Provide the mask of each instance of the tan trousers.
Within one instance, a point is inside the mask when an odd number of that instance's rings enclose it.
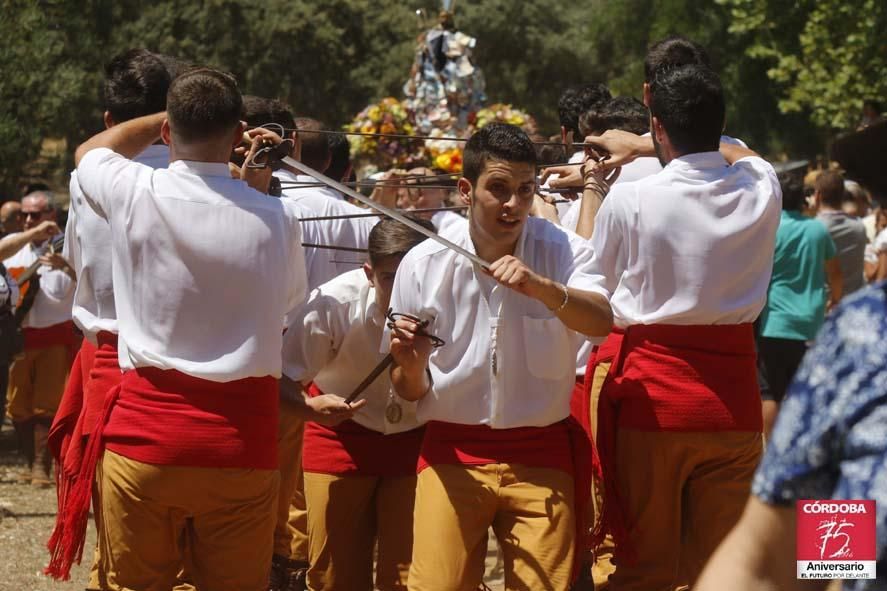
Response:
[[[70,361],[67,347],[63,345],[56,345],[44,348],[27,350],[11,363],[8,394],[8,414],[13,421],[20,422],[36,417],[41,418],[50,418],[57,412],[70,366]]]
[[[693,585],[710,556],[738,520],[750,493],[751,482],[762,452],[762,435],[758,433],[730,432],[715,433],[673,432],[650,432],[621,429],[617,439],[618,485],[637,559],[634,565],[619,564],[610,580],[610,588],[616,591],[670,591],[682,584]]]
[[[169,591],[176,584],[183,562],[189,565],[189,574],[198,589],[206,591],[263,591],[267,588],[278,483],[277,470],[217,468],[195,468],[146,464],[106,451],[103,458],[100,490],[103,527],[100,532],[100,551],[107,578],[102,587],[114,591]]]
[[[594,562],[592,566],[592,578],[595,591],[601,591],[609,588],[609,578],[617,569],[612,561],[614,546],[612,536],[607,536],[601,546],[596,550]],[[612,363],[598,363],[595,368],[590,389],[590,424],[593,437],[596,441],[598,428],[598,405],[603,384]],[[594,508],[593,516],[600,515],[603,498],[603,491],[593,488],[591,496]]]
[[[280,479],[274,535],[274,554],[286,558],[304,561],[308,560],[307,512],[305,503],[302,464],[302,445],[304,430],[304,421],[297,415],[295,404],[281,400],[280,407],[278,437],[278,451]]]
[[[414,544],[408,587],[412,591],[475,591],[482,581],[488,528],[492,527],[502,547],[505,565],[505,590],[540,590],[563,591],[569,588],[573,560],[575,529],[573,478],[568,474],[559,470],[504,464],[489,464],[480,466],[438,465],[424,469],[418,477],[414,518]]]
[[[341,476],[305,472],[305,494],[308,510],[309,556],[308,586],[311,591],[370,591],[377,589],[384,591],[405,590],[413,546],[413,514],[417,476],[383,477],[349,475]],[[379,543],[375,571],[375,588],[373,580],[373,554],[375,542]]]

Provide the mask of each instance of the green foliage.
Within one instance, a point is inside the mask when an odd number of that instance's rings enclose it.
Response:
[[[733,23],[729,32],[744,42],[747,56],[767,64],[769,76],[779,97],[778,105],[784,113],[808,113],[812,122],[821,128],[833,130],[853,128],[858,121],[864,99],[883,97],[887,91],[887,7],[882,0],[809,0],[798,2],[779,0],[717,0],[729,8]]]
[[[606,81],[616,94],[641,95],[644,56],[649,43],[675,32],[695,39],[707,47],[724,82],[728,100],[728,132],[769,154],[814,155],[824,144],[823,129],[852,127],[864,98],[883,96],[887,87],[887,5],[878,0],[711,0],[638,0],[570,2],[559,0],[467,0],[457,3],[457,26],[479,40],[474,56],[486,75],[489,102],[509,102],[534,114],[546,134],[557,131],[556,102],[565,87],[590,81]],[[413,58],[418,29],[415,9],[424,8],[433,20],[440,5],[433,0],[261,0],[156,0],[150,4],[135,0],[0,0],[0,101],[0,196],[12,193],[25,165],[34,159],[44,138],[66,138],[70,148],[101,127],[100,88],[103,64],[118,51],[139,46],[232,71],[245,92],[284,99],[300,114],[320,118],[330,126],[341,126],[369,102],[400,94]]]

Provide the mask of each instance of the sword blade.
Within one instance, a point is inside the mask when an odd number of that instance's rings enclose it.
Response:
[[[322,182],[328,186],[375,210],[380,212],[389,217],[396,220],[412,229],[467,258],[472,262],[485,269],[489,269],[490,264],[474,254],[417,223],[395,210],[372,200],[336,181],[290,157],[283,157],[280,161]]]

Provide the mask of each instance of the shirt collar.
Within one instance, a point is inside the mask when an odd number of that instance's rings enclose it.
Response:
[[[134,158],[136,162],[148,161],[163,160],[168,161],[169,155],[169,149],[167,145],[163,144],[152,144]]]
[[[216,162],[210,162],[183,160],[177,160],[170,163],[169,169],[173,171],[187,173],[202,177],[226,177],[231,178],[231,174],[227,164]]]
[[[719,151],[712,151],[687,154],[671,160],[665,168],[672,170],[697,171],[708,171],[725,167],[729,165]]]

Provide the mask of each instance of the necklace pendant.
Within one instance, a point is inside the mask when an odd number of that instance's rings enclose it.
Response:
[[[385,412],[386,420],[392,424],[398,424],[402,419],[403,412],[401,405],[393,399],[390,399],[386,407]]]

